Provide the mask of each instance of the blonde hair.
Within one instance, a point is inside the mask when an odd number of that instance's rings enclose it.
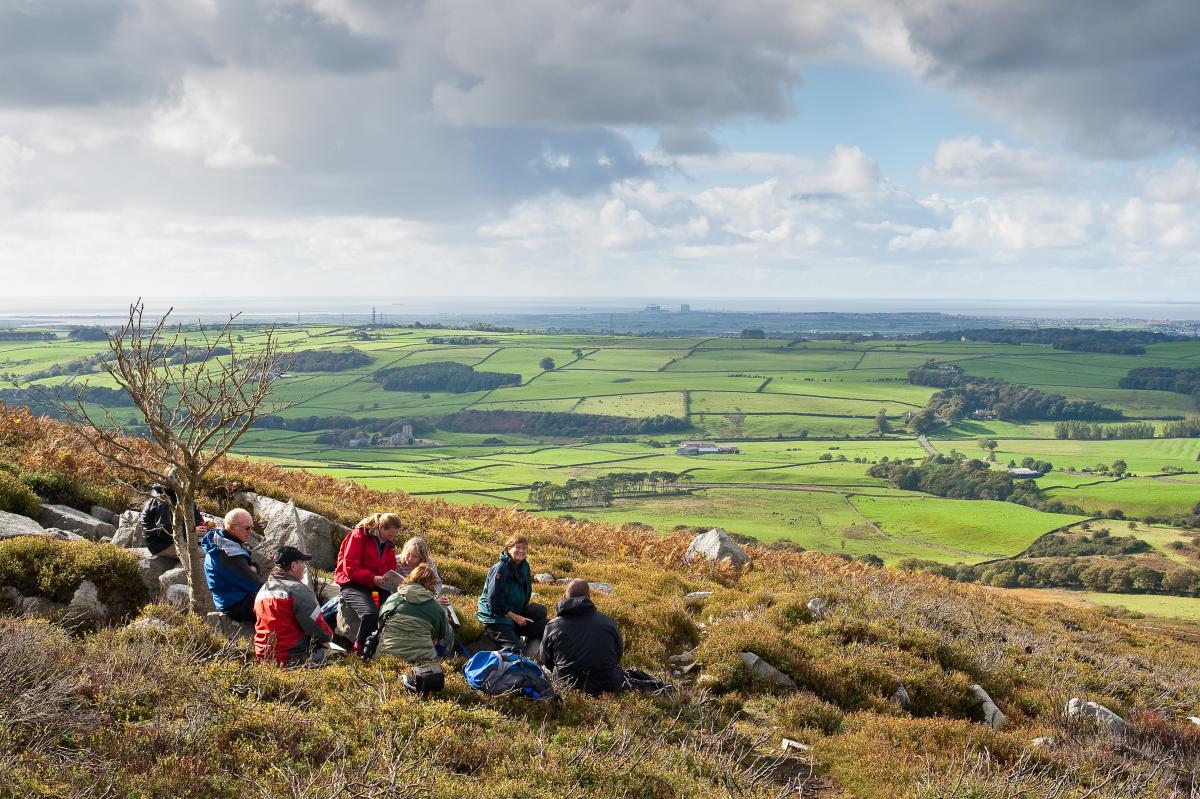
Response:
[[[382,528],[387,529],[400,529],[402,525],[402,521],[399,515],[392,513],[375,513],[361,520],[357,526],[373,533],[378,529]]]
[[[436,581],[436,576],[434,570],[426,563],[421,563],[415,567],[407,578],[406,582],[412,584],[419,584],[431,591],[435,591]]]
[[[429,546],[426,540],[419,536],[415,536],[408,539],[404,544],[397,559],[404,562],[412,551],[417,552],[420,557],[420,563],[426,563],[430,561],[430,553]]]

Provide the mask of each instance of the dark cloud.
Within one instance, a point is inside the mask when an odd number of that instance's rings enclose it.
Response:
[[[715,155],[721,152],[723,148],[715,138],[704,129],[692,127],[668,127],[659,130],[658,145],[659,149],[670,155],[680,156]]]
[[[1088,156],[1135,157],[1173,146],[1200,144],[1200,46],[1200,8],[1194,0],[1147,0],[1135,3],[1118,0],[1064,0],[1050,3],[1039,0],[897,0],[913,49],[930,60],[929,75],[975,94],[990,108],[1036,132],[1057,135]]]

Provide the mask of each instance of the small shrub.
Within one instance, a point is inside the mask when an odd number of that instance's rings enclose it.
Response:
[[[95,544],[88,542],[68,542],[39,537],[20,537],[0,542],[0,585],[13,586],[26,595],[38,595],[59,603],[68,602],[82,581],[87,580],[96,585],[100,600],[106,603],[114,613],[122,615],[133,612],[148,600],[148,592],[139,574],[137,557],[129,551],[107,544]]]
[[[789,737],[797,737],[801,729],[817,729],[827,736],[839,732],[845,716],[838,707],[822,700],[811,692],[803,691],[792,695],[781,698],[775,705],[771,712],[771,720],[782,728],[783,733]]]
[[[4,511],[30,517],[36,517],[39,510],[39,503],[37,495],[26,485],[13,475],[7,471],[0,470],[0,511]]]
[[[87,510],[93,505],[116,506],[116,497],[112,491],[95,486],[83,484],[73,476],[59,471],[34,471],[21,474],[21,481],[47,503],[65,505],[82,510]]]

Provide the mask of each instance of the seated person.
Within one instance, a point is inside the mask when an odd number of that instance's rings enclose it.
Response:
[[[341,590],[340,601],[343,609],[349,608],[359,621],[353,646],[354,654],[361,655],[366,641],[376,628],[379,608],[395,586],[387,574],[397,568],[395,541],[401,527],[401,517],[392,513],[375,513],[361,521],[342,542],[337,558],[334,579]]]
[[[224,518],[224,529],[213,529],[202,538],[200,544],[205,553],[204,569],[207,584],[217,609],[236,621],[253,623],[255,598],[263,582],[258,573],[258,567],[253,563],[252,554],[247,544],[253,532],[253,519],[247,510],[238,508],[228,512]]]
[[[509,538],[496,564],[491,567],[478,603],[477,618],[484,626],[486,634],[501,648],[509,648],[521,653],[526,642],[530,644],[541,639],[545,629],[547,614],[544,606],[530,602],[532,595],[532,576],[527,560],[528,540],[524,535]]]
[[[421,563],[412,570],[406,582],[389,597],[380,610],[379,619],[379,640],[376,653],[392,655],[414,663],[430,662],[438,658],[436,647],[440,644],[444,651],[449,651],[453,641],[453,632],[446,611],[436,600],[433,590],[435,585],[435,572],[427,563]]]
[[[275,565],[266,582],[257,593],[254,605],[255,625],[254,647],[257,660],[272,659],[281,665],[295,665],[310,660],[315,663],[323,662],[327,651],[325,647],[332,639],[332,631],[322,617],[316,595],[307,582],[307,562],[313,557],[294,547],[285,545],[280,548],[274,560]]]
[[[622,637],[618,626],[611,618],[597,610],[590,597],[590,587],[587,581],[574,578],[566,587],[563,599],[557,603],[557,616],[547,624],[541,650],[541,660],[553,673],[554,677],[590,694],[622,691],[625,685],[625,674],[619,664],[623,651]]]
[[[178,502],[176,493],[168,487],[159,484],[155,484],[141,514],[144,542],[152,556],[179,559],[173,537],[173,508]],[[194,521],[197,529],[201,528],[204,522],[198,507],[194,507]]]
[[[429,566],[434,575],[434,585],[432,589],[437,598],[438,603],[445,607],[450,606],[449,598],[440,596],[443,586],[443,582],[435,563],[431,558],[428,544],[423,538],[414,536],[408,539],[404,544],[399,553],[395,570],[406,580],[417,566],[423,563]]]

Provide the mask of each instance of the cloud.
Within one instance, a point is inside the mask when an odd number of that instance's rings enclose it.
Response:
[[[1154,170],[1144,170],[1140,176],[1146,198],[1153,201],[1163,203],[1174,203],[1200,201],[1200,163],[1191,157],[1178,159],[1171,167]]]
[[[990,257],[1007,257],[1018,251],[1063,248],[1082,248],[1103,234],[1103,210],[1098,204],[1084,198],[1068,198],[1043,192],[1032,192],[998,198],[976,198],[965,201],[948,201],[935,195],[927,205],[949,219],[947,223],[939,226],[926,226],[892,238],[887,245],[894,251],[956,250]]]
[[[1059,182],[1065,176],[1065,170],[1060,162],[1029,149],[1011,149],[1001,141],[994,141],[989,145],[983,143],[979,136],[943,140],[937,147],[932,165],[921,170],[920,176],[923,181],[949,187],[976,189],[1007,189],[1025,187],[1049,186]]]
[[[1092,157],[1135,157],[1174,146],[1200,144],[1200,94],[1188,89],[1200,82],[1200,18],[1194,0],[1148,0],[1134,5],[1118,0],[1066,0],[1049,4],[1040,0],[896,0],[910,45],[922,61],[922,74],[975,95],[988,108],[1039,135],[1051,136]]]

